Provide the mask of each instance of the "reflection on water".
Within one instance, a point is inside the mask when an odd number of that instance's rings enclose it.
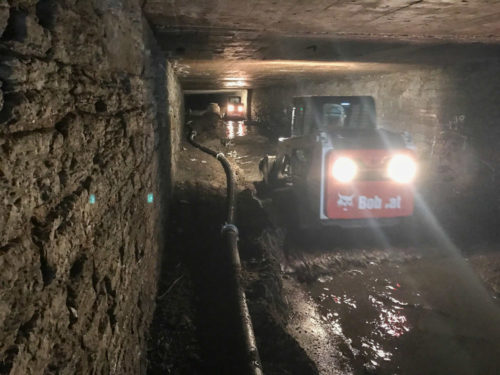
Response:
[[[226,138],[230,139],[234,139],[236,136],[239,137],[247,135],[247,126],[244,121],[227,121],[226,124]]]
[[[373,359],[370,359],[370,364],[378,367],[379,363],[377,360],[387,361],[391,361],[392,353],[383,350],[380,344],[373,340],[363,337],[361,340],[361,346],[364,353],[366,357],[373,357]]]
[[[394,337],[398,337],[402,335],[406,332],[409,332],[410,328],[407,322],[406,316],[399,312],[400,307],[395,307],[393,308],[381,308],[378,321],[374,324],[378,324],[378,332],[381,334],[385,333],[389,335]]]
[[[446,260],[426,263],[422,260],[414,264],[402,266],[374,265],[362,272],[348,272],[332,277],[322,277],[310,286],[310,294],[317,303],[324,323],[328,326],[331,333],[342,338],[346,348],[345,355],[351,359],[355,373],[400,374],[496,374],[500,366],[500,308],[473,286],[474,284],[461,275],[459,261]]]

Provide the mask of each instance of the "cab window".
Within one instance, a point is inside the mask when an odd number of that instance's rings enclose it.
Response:
[[[237,96],[231,96],[228,98],[228,102],[232,104],[240,104],[241,100],[241,98]]]
[[[321,124],[323,128],[329,129],[340,128],[344,127],[344,123],[346,118],[346,114],[343,106],[339,104],[335,103],[325,103],[322,107],[322,119]]]
[[[330,130],[343,128],[358,129],[371,129],[376,127],[376,122],[375,109],[372,101],[361,98],[357,99],[329,101],[319,101],[316,108],[317,112],[316,123],[321,130]]]

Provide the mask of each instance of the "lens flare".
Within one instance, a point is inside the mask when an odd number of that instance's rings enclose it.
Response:
[[[358,170],[356,163],[352,159],[345,157],[339,157],[334,163],[332,169],[332,176],[337,180],[344,183],[352,181],[356,177]]]

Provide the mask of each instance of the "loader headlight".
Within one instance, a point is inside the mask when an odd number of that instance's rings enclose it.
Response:
[[[412,157],[403,154],[399,154],[392,157],[388,164],[387,172],[389,177],[393,180],[400,183],[408,183],[413,181],[416,175],[417,171],[417,165],[415,161]]]
[[[233,104],[229,104],[227,107],[228,111],[231,112],[235,110],[235,106]]]
[[[356,176],[358,172],[358,167],[356,163],[351,159],[347,157],[341,157],[337,159],[333,164],[331,172],[333,177],[340,182],[344,182],[343,183],[352,181]]]

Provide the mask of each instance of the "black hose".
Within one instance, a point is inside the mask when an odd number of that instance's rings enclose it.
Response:
[[[227,158],[221,152],[217,152],[198,143],[193,139],[197,136],[195,131],[190,130],[189,137],[189,141],[192,145],[217,159],[222,165],[226,174],[227,186],[227,219],[222,231],[223,238],[226,245],[230,251],[233,283],[235,288],[235,294],[241,330],[240,334],[243,347],[245,351],[245,375],[263,375],[261,364],[250,315],[247,304],[241,278],[241,265],[237,243],[238,241],[238,230],[235,224],[236,199],[234,174]]]
[[[224,169],[226,175],[227,187],[227,216],[226,220],[227,224],[234,224],[235,218],[236,205],[236,201],[234,176],[231,166],[227,158],[221,152],[217,152],[198,143],[193,139],[197,136],[197,132],[190,130],[189,140],[191,144],[204,152],[213,156],[221,163]]]

